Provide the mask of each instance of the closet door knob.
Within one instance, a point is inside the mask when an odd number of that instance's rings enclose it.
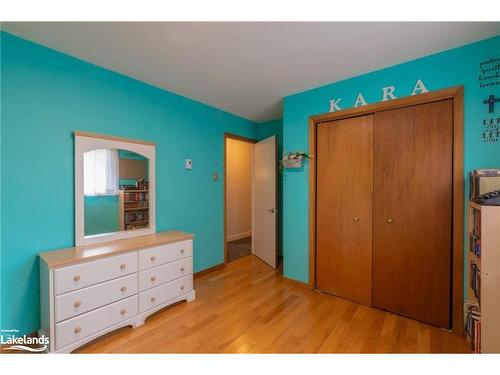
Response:
[[[353,221],[358,222],[359,222],[360,219],[358,217],[354,217],[353,220]]]
[[[124,292],[125,292],[127,288],[124,286],[122,288],[121,286],[121,291]]]
[[[74,301],[74,307],[77,308],[81,305],[81,302],[80,301],[76,301],[75,303]]]
[[[155,256],[151,256],[150,260],[152,261],[150,262],[154,262],[156,259],[156,257]]]
[[[81,328],[80,327],[76,327],[74,330],[74,333],[77,334],[81,332]]]
[[[73,280],[75,281],[75,282],[80,280],[80,275],[75,275],[77,276],[74,276]]]
[[[120,269],[125,269],[126,268],[126,264],[121,264],[120,267]]]
[[[150,278],[151,282],[153,282],[157,279],[155,278],[157,277],[153,276]]]
[[[125,315],[126,313],[126,309],[122,309],[120,312],[121,315]]]
[[[156,301],[156,297],[152,297],[151,300],[152,304],[153,303]]]
[[[395,221],[391,218],[390,218],[386,220],[388,221],[386,222],[389,224],[391,224]]]

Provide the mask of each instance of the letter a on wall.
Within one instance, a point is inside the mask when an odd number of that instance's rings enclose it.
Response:
[[[411,95],[414,95],[428,92],[422,80],[420,79],[418,79],[415,86],[413,91]]]
[[[355,108],[361,106],[363,106],[367,104],[362,94],[360,93],[359,93],[355,102],[354,107]]]

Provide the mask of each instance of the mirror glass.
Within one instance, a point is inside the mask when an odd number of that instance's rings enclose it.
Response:
[[[84,196],[84,236],[89,236],[138,229],[149,228],[149,193],[148,170],[149,160],[142,155],[128,150],[120,149],[106,149],[102,148],[85,152],[83,160]]]

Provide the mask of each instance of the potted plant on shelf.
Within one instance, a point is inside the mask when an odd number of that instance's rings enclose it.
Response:
[[[303,163],[303,160],[308,158],[308,156],[305,152],[301,151],[294,151],[296,152],[292,152],[284,153],[283,155],[280,163],[282,168],[301,168]]]

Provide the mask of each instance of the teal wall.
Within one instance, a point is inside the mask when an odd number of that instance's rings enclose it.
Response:
[[[33,332],[39,328],[39,278],[37,252],[74,245],[74,141],[71,132],[79,130],[152,141],[157,143],[156,164],[157,195],[156,200],[157,230],[179,229],[195,234],[194,255],[194,270],[199,271],[223,262],[223,133],[229,132],[252,138],[256,137],[255,123],[217,109],[171,93],[2,32],[1,37],[1,141],[1,234],[2,257],[1,280],[2,328],[17,328],[21,334]],[[185,158],[193,158],[193,170],[184,170]],[[212,179],[212,172],[218,172],[220,177],[216,183]]]
[[[118,196],[110,195],[112,196],[84,196],[84,235],[91,235],[115,232],[119,230],[118,221]]]
[[[328,112],[330,99],[342,97],[340,104],[342,108],[352,107],[358,94],[362,92],[367,102],[372,104],[382,99],[382,88],[391,85],[396,87],[395,96],[401,97],[410,95],[417,80],[422,79],[427,88],[431,91],[464,84],[465,160],[464,168],[466,173],[474,168],[500,168],[500,143],[483,143],[481,139],[483,118],[500,117],[500,102],[495,107],[495,114],[488,115],[488,106],[482,103],[491,93],[500,98],[500,84],[489,88],[480,88],[478,80],[480,72],[480,63],[491,57],[500,57],[500,36],[493,38],[360,76],[331,84],[284,98],[284,151],[308,150],[308,120],[309,116]],[[285,170],[283,196],[284,204],[284,275],[303,282],[308,282],[308,167],[307,162],[303,170]],[[469,196],[467,190],[464,199]]]

